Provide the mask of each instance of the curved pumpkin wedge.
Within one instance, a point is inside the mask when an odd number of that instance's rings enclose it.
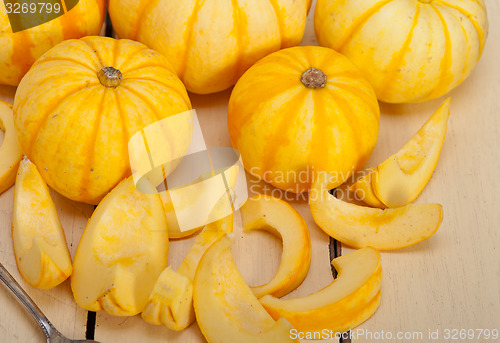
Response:
[[[331,181],[332,176],[323,172],[318,174],[313,184],[309,197],[310,210],[316,223],[325,233],[347,245],[358,248],[370,246],[380,250],[386,250],[402,248],[415,244],[428,238],[436,232],[444,218],[441,204],[411,204],[404,207],[384,210],[359,206],[341,201],[329,193],[326,187]]]
[[[13,115],[12,105],[0,100],[0,129],[5,133],[3,141],[0,145],[0,194],[14,185],[19,164],[22,158],[22,153],[15,129]]]
[[[206,172],[201,174],[198,178],[187,184],[180,187],[179,188],[191,185],[198,184],[197,192],[184,193],[180,193],[185,199],[182,205],[189,206],[191,205],[196,201],[203,196],[203,192],[206,191],[210,192],[212,189],[205,189],[204,185],[204,181],[223,173],[229,189],[235,186],[238,175],[239,168],[236,164],[224,170],[220,169],[213,172]],[[160,193],[166,216],[170,239],[177,239],[190,236],[201,230],[205,226],[202,226],[188,230],[182,231],[179,226],[174,207],[169,191],[168,190]],[[212,213],[213,218],[225,217],[223,215],[219,215],[219,212],[223,212],[227,204],[227,196],[223,195],[216,204]],[[176,190],[175,187],[171,192]]]
[[[372,194],[384,205],[391,208],[404,206],[412,202],[421,192],[429,180],[437,164],[444,141],[447,129],[447,124],[450,112],[450,98],[448,98],[409,141],[397,152],[380,164],[371,175],[364,176],[371,179]],[[362,179],[353,185],[353,189],[364,189],[368,195],[367,180]],[[372,206],[381,207],[372,197],[365,197],[365,202]]]
[[[329,285],[317,292],[304,297],[288,299],[280,299],[267,295],[258,300],[274,319],[285,318],[300,332],[320,332],[326,329],[336,332],[342,332],[352,329],[366,320],[376,311],[380,302],[380,288],[382,272],[380,254],[377,250],[367,247],[337,258],[333,260],[332,264],[338,272],[337,278]]]
[[[168,245],[168,235],[165,216],[159,194],[145,194],[137,190],[131,176],[121,182],[109,193],[104,198],[94,212],[87,225],[78,246],[74,261],[74,270],[71,280],[71,286],[75,300],[80,307],[93,311],[103,310],[112,315],[123,316],[131,316],[142,312],[147,303],[149,295],[158,277],[167,265]]]
[[[193,293],[194,307],[198,324],[203,334],[209,343],[232,343],[237,342],[241,343],[298,342],[290,338],[290,331],[292,327],[287,321],[282,319],[275,322],[261,305],[239,272],[236,266],[230,250],[231,242],[227,236],[223,236],[212,245],[203,256],[196,271],[193,286]]]
[[[55,206],[51,198],[48,187],[42,178],[35,165],[25,157],[19,166],[14,193],[12,232],[14,250],[19,271],[28,284],[37,288],[48,289],[56,286],[68,278],[72,272],[72,264],[64,233],[59,220]]]
[[[263,285],[251,288],[258,299],[267,294],[279,297],[286,295],[298,287],[306,277],[309,270],[311,259],[311,244],[308,227],[305,221],[299,213],[290,205],[286,202],[271,196],[257,194],[247,200],[244,206],[240,209],[242,217],[243,225],[245,231],[264,229],[281,239],[283,243],[283,250],[280,265],[273,279]]]
[[[173,330],[179,331],[189,326],[195,319],[193,304],[193,281],[198,264],[203,255],[210,246],[218,239],[227,233],[231,233],[233,226],[233,219],[231,215],[218,221],[208,224],[195,239],[196,240],[176,272],[169,266],[161,273],[149,297],[148,303],[141,315],[144,320],[155,325],[163,325]]]

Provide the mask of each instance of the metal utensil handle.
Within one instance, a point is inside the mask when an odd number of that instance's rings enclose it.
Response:
[[[50,334],[54,329],[53,325],[52,325],[48,319],[42,312],[29,296],[21,287],[8,271],[4,267],[0,262],[0,278],[5,284],[25,307],[43,330],[45,336],[48,338]]]

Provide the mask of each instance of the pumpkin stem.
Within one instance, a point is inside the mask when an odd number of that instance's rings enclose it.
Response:
[[[302,74],[301,81],[307,88],[316,89],[325,87],[327,80],[327,76],[320,70],[313,67],[312,67],[306,71]]]
[[[121,83],[122,79],[122,74],[120,70],[116,69],[113,67],[103,67],[98,73],[97,75],[100,82],[103,86],[110,88],[116,88]]]

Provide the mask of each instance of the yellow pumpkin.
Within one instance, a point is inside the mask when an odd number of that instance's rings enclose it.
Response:
[[[22,20],[16,20],[12,12],[16,11],[16,2],[22,5],[23,1],[7,2],[0,4],[0,84],[17,86],[22,78],[30,68],[37,58],[55,45],[64,40],[99,34],[105,14],[105,0],[64,0],[65,7],[51,7],[51,12],[60,12],[64,14],[50,21],[31,27],[36,24],[38,18],[49,18],[48,8],[43,9],[39,4],[37,11],[42,11],[45,15],[32,16],[28,19],[23,19],[20,13],[17,18]],[[14,19],[9,21],[9,14]],[[22,8],[17,10],[22,12]]]
[[[315,32],[320,45],[335,49],[345,55],[360,68],[375,89],[378,99],[385,102],[394,103],[420,102],[439,97],[449,92],[468,77],[476,65],[481,55],[488,32],[486,9],[482,0],[408,0],[404,1],[386,0],[345,1],[327,0],[317,0],[315,15]]]
[[[45,181],[55,190],[72,200],[95,204],[121,180],[130,174],[128,143],[131,136],[148,125],[166,117],[189,110],[191,106],[186,90],[165,57],[139,43],[127,40],[116,40],[104,37],[86,37],[79,40],[69,40],[61,43],[42,56],[33,66],[20,83],[15,97],[14,108],[15,123],[22,150],[38,167]]]
[[[331,49],[320,47],[295,47],[276,52],[264,58],[253,66],[243,75],[234,88],[230,98],[228,110],[228,126],[233,146],[240,151],[245,168],[249,173],[262,179],[281,189],[297,193],[307,191],[317,172],[327,171],[336,177],[333,187],[341,184],[367,161],[375,146],[378,134],[379,118],[379,106],[373,89],[361,73],[347,58]]]
[[[266,55],[282,48],[298,45],[303,37],[309,0],[261,0],[257,1],[175,0],[161,0],[157,1],[141,0],[109,0],[109,11],[113,26],[119,37],[137,40],[164,54],[172,64],[189,91],[201,94],[214,93],[228,88],[234,84],[247,68]]]

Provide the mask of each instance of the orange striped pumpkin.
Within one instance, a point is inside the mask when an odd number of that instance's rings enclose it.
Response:
[[[233,146],[240,151],[245,168],[251,174],[281,189],[297,193],[309,190],[314,174],[320,171],[325,171],[335,176],[333,187],[340,185],[356,170],[360,169],[372,153],[378,136],[379,118],[379,106],[373,89],[363,75],[347,58],[331,49],[320,47],[295,47],[276,52],[260,60],[242,76],[234,88],[230,98],[228,110],[228,127]]]
[[[132,135],[146,126],[166,117],[192,109],[184,86],[165,57],[140,43],[127,40],[116,40],[104,37],[86,37],[79,40],[70,40],[60,43],[38,59],[19,85],[14,101],[14,118],[22,151],[37,165],[43,178],[54,190],[71,199],[96,205],[101,198],[130,173],[128,142]]]
[[[109,0],[109,11],[113,25],[119,37],[137,40],[165,55],[173,65],[188,90],[195,93],[204,94],[217,92],[228,88],[234,84],[247,68],[264,56],[281,48],[299,45],[303,35],[310,0],[258,0],[244,1],[226,0],[222,1],[210,0]]]
[[[99,34],[105,16],[105,0],[81,0],[71,9],[70,4],[76,1],[62,0],[63,5],[61,11],[69,10],[63,15],[46,23],[16,32],[16,24],[25,25],[20,20],[10,21],[7,11],[11,12],[16,11],[15,7],[7,7],[5,2],[0,2],[0,83],[16,87],[38,57],[63,40]],[[41,10],[44,13],[49,11],[38,6],[37,10]],[[19,1],[14,3],[23,3]]]
[[[348,1],[326,0],[317,0],[315,15],[315,32],[320,45],[332,48],[345,55],[362,70],[375,89],[379,100],[392,103],[420,102],[439,97],[454,89],[469,76],[480,58],[488,32],[486,9],[482,0],[354,0]]]

